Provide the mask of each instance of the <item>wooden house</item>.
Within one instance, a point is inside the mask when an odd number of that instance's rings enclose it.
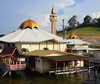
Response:
[[[30,56],[28,59],[28,61],[27,65],[31,70],[41,72],[39,73],[48,72],[62,70],[67,70],[73,68],[71,69],[80,68],[84,68],[84,59],[92,59],[89,57],[84,56],[80,55],[77,55],[70,53],[60,51],[50,50],[34,50],[36,51],[32,51],[26,54]]]
[[[17,48],[13,47],[7,47],[3,49],[3,50],[0,54],[0,63],[6,66],[10,71],[17,70],[25,70],[26,66],[26,62],[25,58],[26,60],[26,56],[20,53]]]

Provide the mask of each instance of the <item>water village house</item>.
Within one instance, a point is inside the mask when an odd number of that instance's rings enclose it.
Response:
[[[17,48],[13,47],[5,47],[1,53],[0,54],[0,61],[1,63],[0,64],[4,64],[3,65],[5,64],[7,68],[11,71],[16,70],[25,70],[26,69],[26,65],[25,58],[26,60],[25,55],[21,54],[18,50]],[[27,56],[26,55],[26,57],[27,57]],[[1,67],[0,66],[0,68],[1,68]]]
[[[91,45],[91,43],[81,40],[79,38],[76,34],[72,33],[73,34],[69,35],[67,42],[67,52],[79,54],[84,55],[82,54],[87,54],[89,50],[96,50],[88,47],[90,46],[88,45]]]
[[[34,50],[36,51],[32,51],[26,54],[30,56],[28,61],[29,61],[27,65],[28,65],[30,69],[34,71],[35,70],[41,73],[46,72],[52,72],[52,71],[54,72],[59,70],[63,70],[61,71],[65,70],[65,71],[69,69],[84,68],[84,59],[92,59],[89,57],[77,55],[70,53],[60,51],[52,50]]]
[[[74,67],[84,67],[84,59],[91,59],[88,57],[76,55],[69,53],[65,52],[66,50],[66,44],[67,40],[55,35],[56,33],[55,34],[56,27],[55,23],[57,20],[57,16],[55,14],[55,10],[56,9],[52,8],[51,15],[50,14],[50,19],[52,26],[52,34],[44,31],[40,29],[40,28],[36,22],[30,19],[25,21],[20,25],[19,29],[11,33],[0,38],[0,46],[3,50],[0,54],[0,58],[2,58],[6,65],[6,63],[8,63],[10,67],[10,69],[15,69],[15,68],[19,64],[24,64],[20,61],[25,61],[24,59],[25,57],[30,56],[27,59],[27,63],[26,61],[27,66],[28,67],[32,70],[33,69],[40,72],[50,71],[53,67],[53,70],[58,70],[59,68],[62,69]],[[28,53],[21,54],[21,50],[24,48],[26,49],[30,52]],[[11,47],[11,49],[7,51],[7,48],[4,47]],[[24,69],[26,66],[26,64],[24,67],[22,66]],[[50,49],[48,50],[43,50],[45,49]],[[18,68],[16,68],[16,69],[17,71]],[[19,63],[17,63],[18,61]],[[13,68],[11,68],[12,66]],[[18,67],[20,68],[22,67]],[[12,48],[13,47],[15,48]],[[24,58],[23,57],[24,55]],[[13,65],[12,64],[13,62]]]

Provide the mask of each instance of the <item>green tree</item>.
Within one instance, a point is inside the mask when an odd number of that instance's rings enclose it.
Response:
[[[96,26],[99,27],[100,27],[100,16],[97,20],[97,22]]]
[[[1,33],[0,37],[2,37],[6,35],[2,34]]]
[[[22,48],[21,51],[21,53],[25,53],[29,52],[29,50],[25,48]]]
[[[46,47],[42,48],[45,50],[50,50]]]
[[[77,25],[77,16],[75,15],[71,17],[68,21],[68,23],[72,29],[76,29],[75,28]]]
[[[84,26],[89,26],[90,25],[92,20],[91,16],[88,15],[84,17],[84,23],[83,21]]]
[[[95,19],[92,19],[92,25],[95,26],[96,26],[97,21],[98,23],[97,18],[93,18]]]

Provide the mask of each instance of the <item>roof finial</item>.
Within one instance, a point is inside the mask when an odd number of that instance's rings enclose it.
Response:
[[[30,20],[30,15],[29,18]]]
[[[52,6],[54,7],[54,3]]]

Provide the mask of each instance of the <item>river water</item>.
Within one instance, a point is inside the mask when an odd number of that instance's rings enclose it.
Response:
[[[100,84],[100,72],[98,72],[97,77],[96,79],[95,76],[93,69],[92,71],[91,69],[90,77],[88,76],[88,72],[79,72],[76,74],[71,74],[71,77],[70,75],[66,75],[66,77],[62,75],[63,76],[58,76],[58,77],[54,75],[51,75],[50,78],[48,74],[39,74],[35,72],[29,71],[20,71],[12,72],[12,76],[10,77],[9,78],[8,74],[4,77],[0,79],[0,84]]]

